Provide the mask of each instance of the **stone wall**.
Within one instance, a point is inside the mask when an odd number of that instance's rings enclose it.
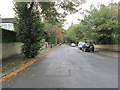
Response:
[[[114,44],[112,45],[95,45],[95,48],[100,49],[108,50],[113,51],[120,51],[119,45]]]

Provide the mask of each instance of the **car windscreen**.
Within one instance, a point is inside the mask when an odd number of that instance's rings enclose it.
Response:
[[[78,45],[82,45],[81,46],[85,44],[86,43],[81,43]]]

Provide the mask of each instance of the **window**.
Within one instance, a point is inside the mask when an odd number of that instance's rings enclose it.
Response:
[[[7,24],[2,24],[2,28],[7,29]]]

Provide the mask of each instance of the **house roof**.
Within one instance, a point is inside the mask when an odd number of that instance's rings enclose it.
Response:
[[[15,22],[15,18],[2,18],[2,23],[14,23]]]

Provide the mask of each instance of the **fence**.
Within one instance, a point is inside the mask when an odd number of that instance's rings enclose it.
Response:
[[[1,48],[1,52],[0,52],[2,56],[2,59],[7,58],[14,55],[21,54],[21,43],[18,43],[17,41],[16,32],[3,29],[1,29],[2,33],[2,41],[0,41]]]
[[[17,42],[16,32],[3,29],[1,29],[2,31],[2,42],[0,43],[8,43],[13,42]]]

